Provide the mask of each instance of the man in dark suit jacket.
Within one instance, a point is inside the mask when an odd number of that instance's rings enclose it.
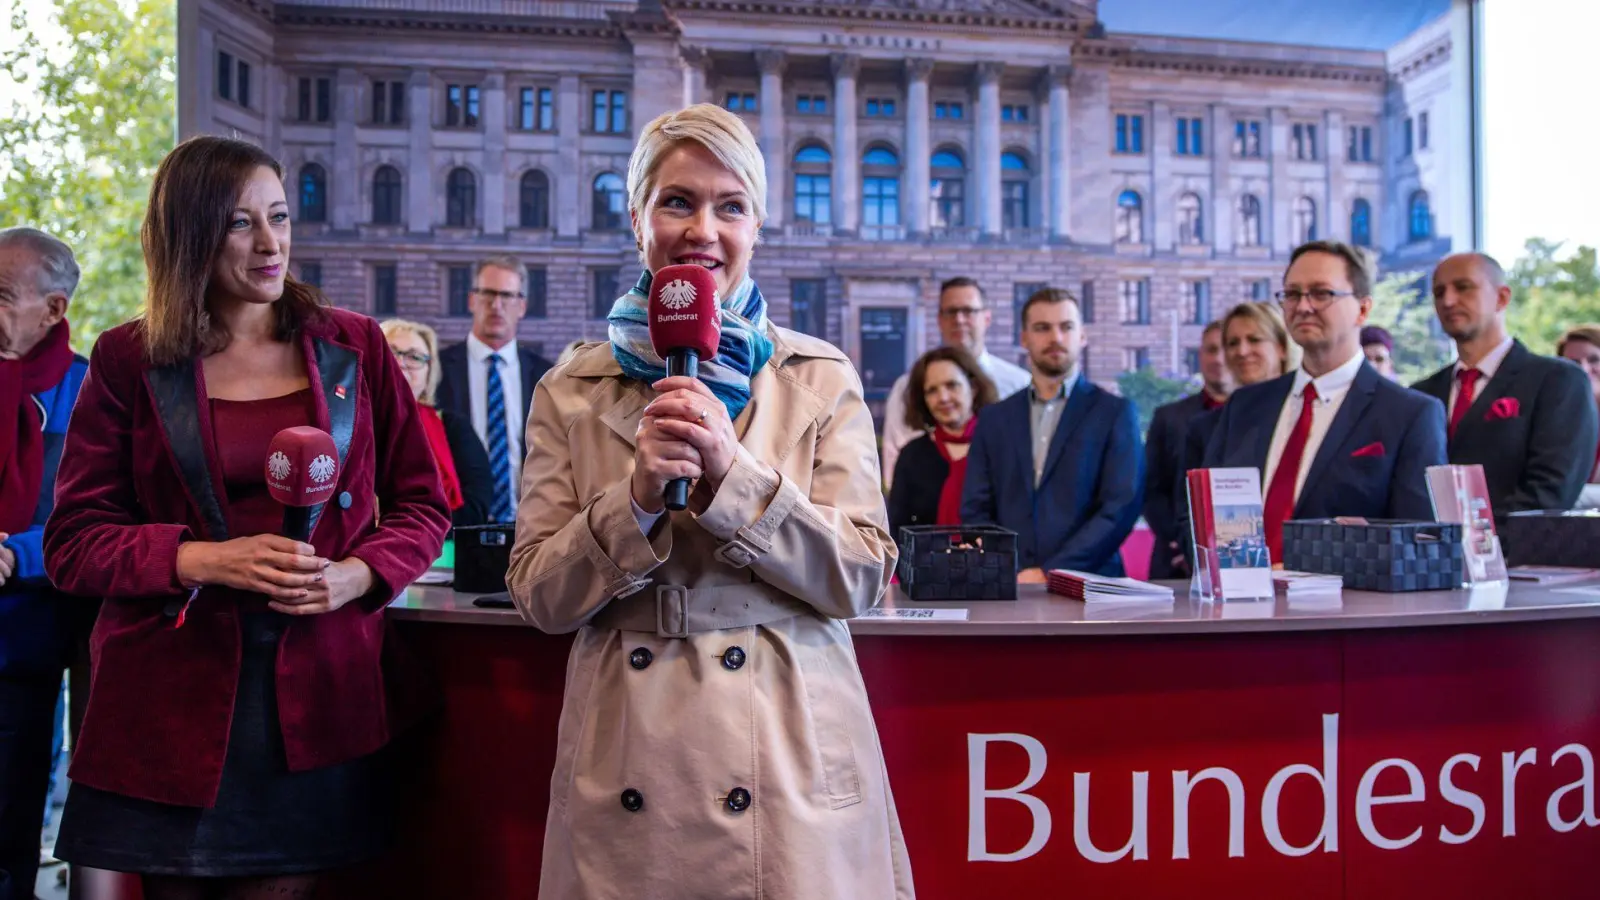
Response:
[[[1022,343],[1030,355],[1034,375],[1031,387],[987,408],[980,415],[970,450],[961,508],[962,523],[997,525],[1018,532],[1019,583],[1043,583],[1046,570],[1061,568],[1110,575],[1124,574],[1119,549],[1139,516],[1143,465],[1133,404],[1093,385],[1081,373],[1078,360],[1085,343],[1078,301],[1068,292],[1046,289],[1035,293],[1024,305]]]
[[[1157,408],[1153,415],[1145,446],[1146,475],[1143,514],[1153,536],[1149,575],[1151,579],[1188,577],[1190,573],[1185,558],[1178,506],[1187,502],[1184,459],[1189,428],[1195,418],[1208,411],[1220,408],[1231,390],[1231,377],[1225,364],[1221,321],[1214,321],[1207,326],[1202,336],[1200,352],[1200,372],[1204,383],[1201,391],[1177,401]]]
[[[1494,512],[1499,517],[1518,510],[1569,509],[1577,502],[1594,459],[1600,426],[1585,374],[1567,361],[1535,355],[1507,333],[1504,314],[1513,296],[1500,265],[1486,254],[1464,253],[1445,258],[1435,270],[1432,284],[1434,303],[1443,330],[1456,342],[1458,361],[1415,385],[1414,389],[1439,399],[1448,409],[1448,453],[1451,464],[1482,464]]]
[[[525,429],[535,385],[551,364],[516,341],[517,325],[526,310],[525,271],[521,261],[509,256],[495,256],[478,263],[469,300],[473,316],[473,329],[466,341],[440,350],[442,373],[435,400],[442,412],[470,421],[489,458],[495,492],[490,514],[491,521],[514,522],[523,457]],[[505,416],[503,421],[488,416],[494,379],[498,379]]]
[[[1289,519],[1341,516],[1433,520],[1425,468],[1446,463],[1444,409],[1439,402],[1382,378],[1365,359],[1358,339],[1371,307],[1371,276],[1359,251],[1339,242],[1316,241],[1295,249],[1279,295],[1292,338],[1305,351],[1300,370],[1237,391],[1225,406],[1205,453],[1206,468],[1254,466],[1262,471],[1265,530],[1274,564],[1282,561],[1282,524]]]

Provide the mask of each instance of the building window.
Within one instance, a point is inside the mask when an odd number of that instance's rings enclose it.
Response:
[[[865,103],[865,115],[869,117],[892,118],[896,116],[896,100],[892,98],[883,98],[868,98]]]
[[[797,223],[803,222],[818,225],[827,225],[831,223],[831,155],[827,149],[819,145],[812,144],[799,148],[794,157],[794,218]]]
[[[382,165],[375,172],[373,177],[372,222],[376,225],[395,225],[400,223],[401,197],[401,177],[399,171],[392,165]]]
[[[314,163],[304,165],[300,173],[299,194],[299,217],[301,221],[309,223],[321,223],[326,221],[327,211],[327,177],[323,167]]]
[[[1313,124],[1297,123],[1292,126],[1291,143],[1291,151],[1295,159],[1305,161],[1314,161],[1318,159],[1317,144],[1317,126]]]
[[[950,149],[941,149],[933,154],[930,163],[931,178],[930,197],[932,203],[930,225],[935,228],[958,228],[965,226],[965,207],[964,196],[965,174],[964,161],[957,151]]]
[[[863,155],[863,211],[862,222],[866,237],[881,239],[898,236],[899,216],[900,165],[897,153],[886,147],[878,146],[870,149]]]
[[[1262,158],[1262,140],[1263,124],[1258,120],[1241,120],[1235,122],[1235,129],[1233,153],[1235,157],[1246,158]]]
[[[371,85],[372,97],[372,124],[400,124],[404,121],[405,98],[405,83],[398,81],[374,80]]]
[[[1414,120],[1410,118],[1406,118],[1403,124],[1403,158],[1412,156],[1414,150]]]
[[[627,213],[626,187],[622,178],[614,173],[603,173],[594,180],[592,194],[592,229],[598,231],[620,231],[627,227],[628,218]]]
[[[1147,279],[1132,279],[1120,281],[1121,316],[1123,324],[1150,324],[1149,283]]]
[[[447,215],[446,224],[450,227],[471,227],[476,222],[476,178],[470,170],[458,167],[450,172],[447,179]]]
[[[1178,117],[1177,122],[1176,147],[1177,155],[1197,157],[1204,155],[1203,142],[1203,120],[1198,117]]]
[[[1185,374],[1192,376],[1200,374],[1200,352],[1198,348],[1186,348],[1184,351],[1184,358]]]
[[[547,304],[547,272],[544,266],[530,266],[525,268],[526,288],[526,304],[525,317],[543,319],[548,317]]]
[[[1204,325],[1211,321],[1210,280],[1199,279],[1185,282],[1183,288],[1184,309],[1183,314],[1185,324]]]
[[[1022,313],[1027,300],[1036,293],[1049,287],[1049,283],[1041,282],[1013,282],[1013,306],[1016,332],[1019,336],[1023,333],[1022,319]],[[1022,357],[1026,360],[1026,353]]]
[[[1418,149],[1426,150],[1429,146],[1429,112],[1420,112],[1417,118],[1417,143]]]
[[[1433,236],[1433,219],[1429,202],[1429,197],[1425,191],[1418,190],[1411,195],[1408,205],[1409,238],[1411,242],[1430,240]]]
[[[801,114],[816,115],[825,115],[828,111],[827,96],[819,94],[801,94],[796,96],[796,111]]]
[[[448,315],[452,317],[471,317],[470,300],[473,278],[473,267],[469,265],[452,265],[447,268],[447,291]]]
[[[217,94],[220,98],[232,100],[233,95],[232,85],[235,61],[233,56],[225,51],[219,51],[217,55]]]
[[[450,127],[460,127],[471,128],[478,126],[480,114],[480,90],[478,85],[467,85],[449,84],[446,90],[446,105],[445,126]]]
[[[1348,149],[1347,154],[1349,162],[1372,162],[1372,126],[1348,126]]]
[[[1271,292],[1271,279],[1248,279],[1243,282],[1243,299],[1247,301],[1264,302],[1270,298]]]
[[[1293,213],[1294,232],[1297,243],[1304,243],[1317,240],[1318,236],[1316,203],[1311,197],[1300,197],[1295,202]]]
[[[1137,372],[1150,367],[1150,356],[1148,347],[1133,347],[1123,349],[1124,370],[1130,372]]]
[[[521,89],[519,93],[518,126],[523,131],[555,131],[554,110],[554,90],[550,88],[539,88],[527,87]]]
[[[756,94],[747,92],[728,92],[725,98],[725,108],[730,111],[737,112],[758,112],[758,107]]]
[[[627,95],[625,91],[615,90],[611,91],[595,90],[592,94],[592,131],[596,133],[624,134],[628,133]]]
[[[1093,324],[1095,320],[1095,282],[1086,280],[1081,282],[1079,300],[1081,319],[1082,324]]]
[[[1136,191],[1124,190],[1117,196],[1115,216],[1115,244],[1143,244],[1142,217],[1142,199]]]
[[[606,320],[619,294],[618,288],[620,269],[616,267],[598,267],[591,270],[591,315],[593,319]]]
[[[1237,238],[1237,246],[1248,247],[1262,246],[1263,241],[1262,208],[1258,198],[1250,194],[1240,196],[1238,211],[1239,219]]]
[[[792,279],[790,283],[791,303],[790,327],[797,331],[816,337],[826,339],[826,279]]]
[[[549,184],[547,176],[540,170],[531,170],[523,174],[520,182],[519,199],[519,223],[521,228],[540,229],[549,228],[548,204],[549,194]]]
[[[298,264],[298,280],[303,283],[320,289],[323,277],[322,264],[317,261],[306,261]]]
[[[1115,152],[1121,154],[1140,154],[1144,153],[1143,142],[1143,127],[1144,117],[1140,115],[1118,114],[1115,120]]]
[[[331,78],[306,78],[298,78],[297,120],[301,122],[328,122],[331,117]]]
[[[1003,227],[1007,229],[1023,229],[1031,227],[1030,196],[1031,172],[1027,160],[1018,152],[1004,152],[1001,159]]]
[[[1352,244],[1361,247],[1372,247],[1371,218],[1371,207],[1367,200],[1358,198],[1353,202],[1350,223],[1350,239]]]
[[[1180,195],[1176,206],[1177,212],[1178,240],[1180,244],[1189,245],[1203,244],[1205,239],[1204,232],[1202,201],[1197,194],[1191,192]]]
[[[933,119],[946,119],[959,120],[964,118],[964,103],[953,101],[942,101],[934,103]]]
[[[391,316],[397,315],[397,284],[396,265],[391,263],[372,265],[373,303],[372,308],[374,317]]]
[[[1030,121],[1031,113],[1029,104],[1008,104],[1001,107],[1001,122],[1026,123]]]

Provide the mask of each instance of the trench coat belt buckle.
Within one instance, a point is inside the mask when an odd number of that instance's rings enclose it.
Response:
[[[679,585],[658,585],[656,592],[656,632],[659,637],[683,639],[688,637],[689,617],[689,589]]]

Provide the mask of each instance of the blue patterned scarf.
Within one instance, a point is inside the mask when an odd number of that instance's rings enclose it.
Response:
[[[768,323],[765,299],[748,273],[739,286],[721,302],[720,336],[717,355],[712,359],[699,361],[698,376],[726,406],[730,419],[737,419],[751,398],[751,380],[772,355],[773,345],[767,335]],[[632,289],[616,300],[608,316],[609,336],[615,358],[626,375],[650,383],[666,377],[665,361],[655,353],[649,337],[647,306],[652,274],[646,270]]]

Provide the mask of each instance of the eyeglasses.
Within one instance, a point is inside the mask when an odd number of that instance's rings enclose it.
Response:
[[[473,292],[478,294],[491,302],[503,300],[509,303],[514,301],[518,301],[525,298],[525,294],[520,291],[514,292],[483,288],[474,288]]]
[[[938,314],[940,318],[949,319],[955,319],[963,317],[972,318],[976,317],[986,310],[982,307],[952,307],[948,308],[940,309]]]
[[[427,367],[431,362],[431,356],[427,354],[413,351],[394,351],[395,356],[403,368],[419,369]]]
[[[1353,291],[1336,291],[1329,289],[1320,288],[1307,291],[1296,290],[1278,291],[1274,295],[1280,305],[1287,309],[1295,309],[1303,299],[1309,299],[1314,309],[1321,311],[1337,299],[1356,296]]]

